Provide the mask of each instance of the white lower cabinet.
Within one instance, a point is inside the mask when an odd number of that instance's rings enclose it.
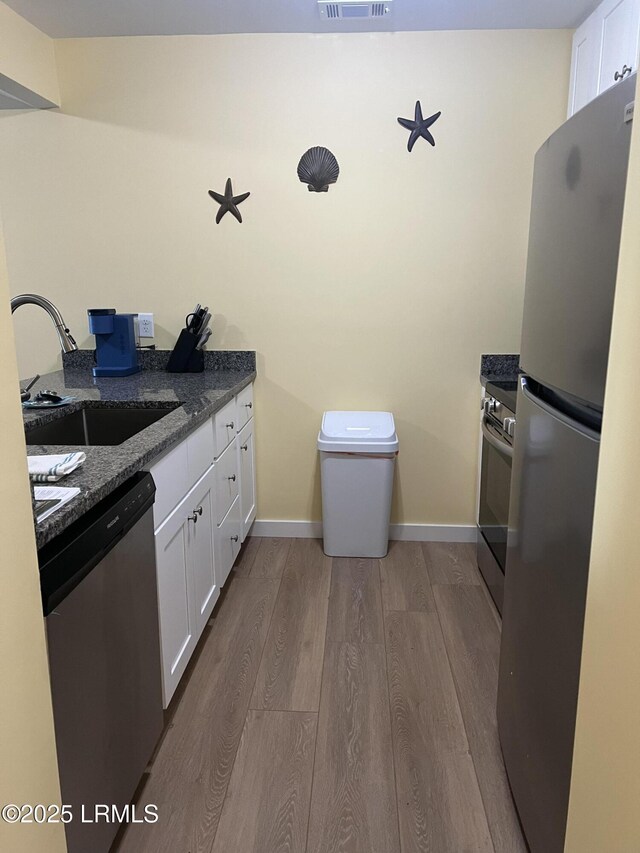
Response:
[[[157,488],[154,515],[164,708],[168,705],[213,609],[256,513],[252,386],[248,386],[212,417],[149,466]]]
[[[164,708],[168,705],[221,590],[215,576],[214,546],[213,465],[191,490],[155,533]]]
[[[255,466],[254,431],[254,421],[252,417],[239,432],[236,440],[238,457],[239,457],[238,468],[240,475],[240,500],[242,525],[241,532],[241,539],[243,543],[256,516],[256,489]]]
[[[214,551],[214,532],[216,528],[214,492],[214,469],[212,465],[205,475],[189,494],[188,517],[192,521],[188,529],[188,540],[191,560],[192,582],[194,597],[195,622],[196,636],[200,636],[207,622],[220,593],[220,585],[216,578]]]
[[[161,653],[162,663],[163,703],[166,708],[197,642],[193,620],[193,609],[189,602],[188,523],[179,506],[155,534]]]
[[[217,576],[219,577],[221,586],[225,583],[240,549],[241,541],[241,511],[239,495],[234,501],[226,516],[218,528],[215,535],[215,555]]]

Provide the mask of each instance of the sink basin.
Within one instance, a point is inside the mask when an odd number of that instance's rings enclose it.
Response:
[[[173,407],[148,407],[142,408],[124,407],[120,408],[102,407],[89,407],[71,412],[45,424],[31,427],[25,424],[26,441],[28,445],[111,446],[120,444],[173,411],[179,404]]]

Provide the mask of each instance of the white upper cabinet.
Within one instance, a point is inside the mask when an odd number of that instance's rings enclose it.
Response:
[[[604,0],[576,31],[573,38],[573,44],[568,113],[570,117],[594,98],[631,73],[637,70],[640,27],[640,0]]]

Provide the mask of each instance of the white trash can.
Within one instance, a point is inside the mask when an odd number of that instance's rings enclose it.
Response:
[[[388,550],[389,524],[395,462],[399,444],[392,413],[386,412],[329,411],[324,413],[318,443],[321,459],[321,472],[324,551],[328,556],[383,558]]]

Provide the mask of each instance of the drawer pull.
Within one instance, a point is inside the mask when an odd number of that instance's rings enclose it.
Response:
[[[195,523],[193,524],[197,523],[198,517],[198,516],[202,516],[203,510],[202,506],[199,507],[193,510],[193,515],[189,516],[188,515],[188,520],[191,520]]]
[[[235,535],[230,537],[231,541],[238,542],[239,536],[237,535]]]
[[[245,404],[244,404],[246,408],[252,409],[252,402],[250,402]]]
[[[230,481],[235,482],[236,480],[236,476],[235,474],[228,477],[226,478]]]
[[[233,429],[234,429],[234,423],[233,421],[231,422],[226,424],[226,428]]]
[[[241,445],[241,449],[245,451],[249,450],[248,449],[248,443],[243,444],[245,445]]]

